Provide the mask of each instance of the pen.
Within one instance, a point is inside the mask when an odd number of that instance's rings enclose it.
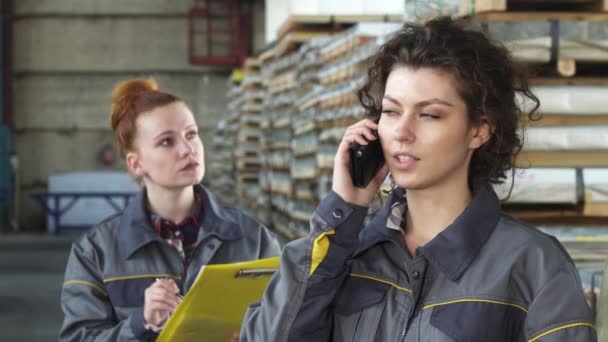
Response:
[[[170,278],[155,278],[157,282],[158,281],[164,281],[173,280]],[[175,294],[180,300],[180,302],[183,298],[183,296],[178,292],[179,293],[175,293]]]

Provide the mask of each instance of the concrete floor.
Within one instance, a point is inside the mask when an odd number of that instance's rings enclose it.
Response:
[[[57,341],[58,333],[63,317],[60,305],[60,291],[63,280],[64,270],[72,241],[78,236],[70,236],[28,235],[21,234],[17,235],[0,235],[0,336],[2,341],[24,341],[28,342],[47,341]]]

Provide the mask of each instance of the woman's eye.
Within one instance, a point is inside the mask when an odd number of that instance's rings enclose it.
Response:
[[[436,119],[440,117],[434,114],[428,113],[421,113],[418,115],[422,118]]]
[[[190,131],[192,132],[188,132],[186,136],[188,138],[186,139],[191,139],[197,136],[198,132],[196,131]]]
[[[390,110],[386,109],[388,110],[382,110],[381,114],[382,113],[384,115],[393,116],[391,115],[396,115],[397,113],[396,111]]]
[[[172,145],[172,140],[167,138],[168,139],[164,139],[160,142],[160,146],[162,146],[167,147]]]

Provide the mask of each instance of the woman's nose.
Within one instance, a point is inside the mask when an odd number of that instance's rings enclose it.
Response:
[[[413,142],[415,139],[415,115],[411,114],[403,114],[398,121],[394,126],[394,135],[397,140],[407,142]]]
[[[183,140],[182,141],[180,145],[180,148],[179,153],[180,151],[180,155],[184,156],[190,154],[194,154],[195,150],[193,144],[192,145],[189,141]]]

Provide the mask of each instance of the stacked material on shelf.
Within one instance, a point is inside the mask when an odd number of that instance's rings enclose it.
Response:
[[[553,0],[539,1],[527,0],[529,1],[513,0],[496,1],[490,0],[480,0],[472,1],[466,0],[459,3],[459,13],[466,15],[472,13],[477,14],[497,12],[511,13],[537,11],[541,12],[544,11],[554,13],[576,13],[583,14],[589,12],[596,12],[600,13],[604,11],[608,11],[608,3],[602,0],[578,1],[565,1]]]
[[[276,231],[285,236],[291,238],[296,237],[289,231],[290,219],[290,212],[288,207],[293,200],[295,190],[291,176],[292,153],[291,148],[292,136],[292,117],[295,110],[294,104],[296,99],[296,69],[301,57],[299,51],[293,51],[288,54],[277,56],[262,65],[262,71],[268,91],[267,100],[265,106],[265,113],[268,117],[269,127],[269,144],[267,152],[269,163],[269,178],[271,202],[272,220],[271,224]]]
[[[450,15],[456,13],[458,9],[459,0],[437,0],[433,1],[425,0],[410,0],[405,2],[405,20],[412,22],[422,22],[434,17],[444,15]]]
[[[494,187],[500,198],[506,199],[505,204],[510,205],[519,205],[516,212],[522,215],[526,208],[520,205],[528,205],[528,214],[533,213],[538,219],[544,215],[548,217],[567,215],[571,217],[608,217],[608,168],[531,168],[529,169],[516,169],[512,178],[512,172],[508,172],[508,176],[504,183]],[[542,211],[538,206],[542,204]]]
[[[332,39],[320,49],[320,58],[325,65],[318,70],[319,88],[303,98],[302,102],[309,106],[316,106],[315,122],[318,130],[316,140],[309,143],[317,146],[314,160],[318,199],[322,199],[331,188],[331,183],[334,157],[345,130],[350,125],[364,118],[366,113],[358,101],[357,92],[364,84],[367,78],[367,68],[371,59],[388,36],[399,28],[401,24],[385,23],[360,23],[352,28],[332,37]],[[302,161],[303,173],[307,173],[313,164],[313,161]],[[304,140],[299,145],[307,146]]]
[[[608,98],[606,95],[608,81],[606,85],[570,85],[566,83],[562,85],[533,85],[531,88],[532,92],[537,96],[540,102],[539,112],[546,116],[561,115],[571,115],[578,116],[593,115],[597,116],[608,115]],[[531,105],[527,101],[526,106]]]
[[[209,184],[209,187],[223,204],[232,206],[236,204],[234,157],[233,158],[234,135],[228,134],[228,127],[226,119],[219,121],[216,126],[215,133],[212,138],[211,147],[206,149],[207,167],[206,165],[207,174],[204,178],[204,182]]]
[[[604,168],[590,168],[582,170],[584,186],[584,214],[591,216],[608,216],[608,169]]]
[[[546,204],[576,204],[579,200],[576,170],[569,168],[533,168],[529,169],[516,169],[514,173],[510,171],[507,173],[508,177],[502,184],[494,186],[498,196],[502,199],[508,198],[505,203],[523,203]]]
[[[318,148],[318,130],[315,117],[318,113],[318,101],[314,100],[325,90],[318,79],[318,71],[323,66],[320,56],[320,50],[327,43],[328,37],[311,40],[300,47],[301,60],[296,68],[297,82],[295,108],[292,123],[293,138],[291,147],[293,156],[291,168],[291,175],[294,185],[294,192],[293,207],[290,211],[290,229],[299,235],[305,234],[312,212],[318,203],[316,195],[316,190],[318,171],[315,158]]]
[[[608,89],[608,79],[595,78],[590,80],[585,78],[573,79],[533,79],[533,91],[538,97],[541,103],[539,111],[542,115],[540,120],[528,122],[528,126],[526,131],[524,148],[517,161],[518,167],[608,167],[608,101],[605,94]],[[529,109],[529,103],[525,102],[525,107]]]
[[[236,206],[238,202],[236,191],[236,175],[235,150],[237,147],[237,133],[239,129],[239,118],[241,109],[244,103],[244,90],[240,82],[235,82],[231,78],[231,85],[227,94],[227,118],[218,121],[216,128],[215,135],[212,139],[212,144],[211,149],[206,149],[206,157],[209,162],[209,166],[204,181],[209,184],[214,193],[223,204],[229,206]]]
[[[505,203],[530,204],[547,204],[578,205],[582,206],[581,215],[600,216],[608,216],[608,169],[604,168],[531,168],[529,169],[517,169],[513,172],[508,172],[508,176],[504,183],[493,187],[500,198],[506,199]]]
[[[608,12],[600,13],[586,13],[578,15],[574,13],[543,12],[539,11],[534,13],[510,13],[494,14],[477,16],[476,20],[480,21],[492,37],[502,42],[511,52],[515,58],[533,64],[539,73],[557,74],[569,77],[576,75],[586,75],[596,77],[600,74],[606,75],[605,67],[608,62]],[[552,68],[543,68],[552,64]]]
[[[604,151],[608,150],[608,125],[603,126],[582,126],[560,127],[531,127],[527,129],[524,147],[526,151]]]
[[[264,161],[262,144],[263,134],[262,123],[263,119],[262,115],[263,105],[266,95],[262,82],[261,69],[261,63],[257,58],[249,57],[244,61],[242,88],[243,86],[242,105],[239,113],[238,122],[237,145],[234,152],[237,174],[237,190],[240,206],[251,213],[264,223],[268,223],[270,219],[270,202],[268,197],[262,189],[263,179],[262,170]]]

